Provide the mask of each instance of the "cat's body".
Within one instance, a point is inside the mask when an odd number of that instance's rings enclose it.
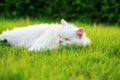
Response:
[[[0,40],[7,40],[8,43],[13,46],[23,46],[29,49],[30,50],[37,50],[47,48],[51,49],[54,48],[58,47],[59,45],[74,44],[74,43],[85,46],[90,43],[90,41],[86,36],[84,32],[78,31],[80,30],[84,31],[83,30],[76,27],[67,23],[66,21],[62,20],[61,19],[61,24],[42,24],[29,26],[27,27],[15,28],[12,30],[7,30],[3,32],[0,36]]]

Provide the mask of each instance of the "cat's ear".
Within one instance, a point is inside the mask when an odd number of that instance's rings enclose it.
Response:
[[[63,19],[61,19],[61,23],[64,27],[65,26],[69,24]]]
[[[81,28],[77,30],[77,33],[80,38],[82,38],[82,37],[84,33],[84,29],[82,28]]]

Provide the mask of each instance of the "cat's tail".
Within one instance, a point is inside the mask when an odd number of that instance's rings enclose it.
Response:
[[[0,34],[0,41],[3,41],[4,40],[2,36],[2,34]]]
[[[4,41],[6,38],[6,34],[8,34],[8,30],[4,31],[0,34],[0,41]]]
[[[9,45],[7,41],[4,37],[3,34],[0,34],[0,46],[7,45]]]
[[[2,34],[0,34],[0,41],[4,41],[5,40],[5,36],[2,32]]]

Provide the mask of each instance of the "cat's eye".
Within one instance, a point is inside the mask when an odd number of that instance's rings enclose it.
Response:
[[[68,41],[71,39],[65,38],[64,39]]]
[[[67,41],[70,41],[70,39],[66,38],[63,37],[59,35],[59,37]]]

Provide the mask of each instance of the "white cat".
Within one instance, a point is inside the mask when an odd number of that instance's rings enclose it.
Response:
[[[62,18],[61,23],[62,24],[45,24],[31,25],[27,27],[14,28],[13,30],[7,30],[3,32],[0,36],[0,40],[7,40],[7,42],[11,45],[16,47],[17,46],[23,46],[29,49],[30,50],[38,50],[46,48],[50,49],[55,48],[61,45],[65,45],[76,44],[85,46],[89,44],[90,44],[90,40],[85,34],[84,30],[82,28],[78,28],[71,24],[69,24],[64,20]]]

